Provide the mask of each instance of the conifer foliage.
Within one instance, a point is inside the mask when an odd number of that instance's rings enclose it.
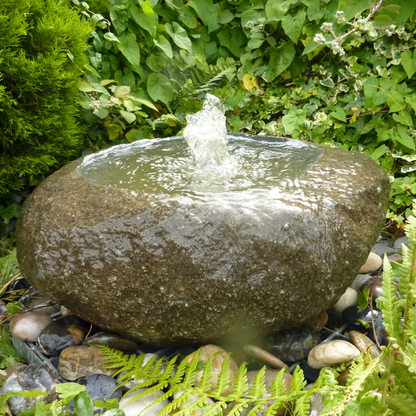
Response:
[[[90,24],[85,20],[81,19],[77,11],[71,8],[68,0],[1,0],[0,6],[0,195],[22,188],[27,180],[35,182],[37,177],[49,173],[77,157],[83,144],[84,127],[78,122],[78,79],[82,74],[81,69],[86,62],[85,51],[91,31]]]

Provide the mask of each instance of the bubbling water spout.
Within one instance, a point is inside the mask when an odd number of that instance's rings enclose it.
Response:
[[[183,134],[195,160],[196,167],[202,170],[211,170],[223,164],[230,155],[227,146],[228,138],[227,140],[226,122],[223,107],[219,99],[213,95],[207,93],[202,109],[198,112],[192,115],[186,117],[188,124],[183,133]]]

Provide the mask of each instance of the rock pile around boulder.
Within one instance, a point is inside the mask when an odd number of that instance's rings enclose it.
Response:
[[[66,166],[46,179],[25,202],[19,217],[17,235],[17,251],[22,273],[38,290],[83,318],[107,330],[138,341],[161,346],[194,343],[202,344],[242,334],[247,338],[298,326],[334,305],[350,284],[365,261],[383,226],[390,186],[385,172],[367,156],[310,144],[322,153],[317,161],[298,178],[277,184],[269,204],[261,209],[252,210],[238,203],[219,205],[193,198],[181,199],[171,195],[156,195],[113,187],[92,185],[77,172],[81,159]]]

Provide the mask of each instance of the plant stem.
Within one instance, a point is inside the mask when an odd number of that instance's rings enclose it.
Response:
[[[405,332],[409,324],[410,314],[410,308],[413,307],[413,296],[411,290],[411,288],[414,283],[415,279],[414,272],[416,265],[416,252],[415,245],[410,245],[412,252],[412,259],[410,267],[410,273],[409,278],[407,295],[406,302],[406,306],[404,312],[404,321],[402,333],[402,338],[403,344],[407,339],[406,332]]]
[[[390,340],[389,345],[387,348],[388,353],[386,367],[384,375],[386,376],[383,384],[382,395],[380,402],[380,411],[381,413],[384,407],[385,407],[387,398],[389,383],[389,378],[393,357],[393,353],[392,340]]]

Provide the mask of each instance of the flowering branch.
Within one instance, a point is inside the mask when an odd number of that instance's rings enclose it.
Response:
[[[344,11],[336,11],[336,18],[338,19],[338,23],[346,23],[353,27],[342,36],[336,36],[336,35],[333,29],[332,23],[324,22],[320,28],[323,33],[330,33],[334,39],[328,42],[322,33],[316,34],[314,37],[314,42],[319,45],[327,45],[331,47],[334,54],[338,54],[341,56],[345,56],[345,50],[341,46],[344,40],[349,36],[359,31],[363,32],[367,32],[370,28],[369,22],[375,13],[381,10],[381,6],[386,0],[379,0],[378,4],[373,7],[370,2],[370,14],[365,18],[360,18],[359,14],[355,18],[356,20],[352,23],[347,21],[344,17]]]

